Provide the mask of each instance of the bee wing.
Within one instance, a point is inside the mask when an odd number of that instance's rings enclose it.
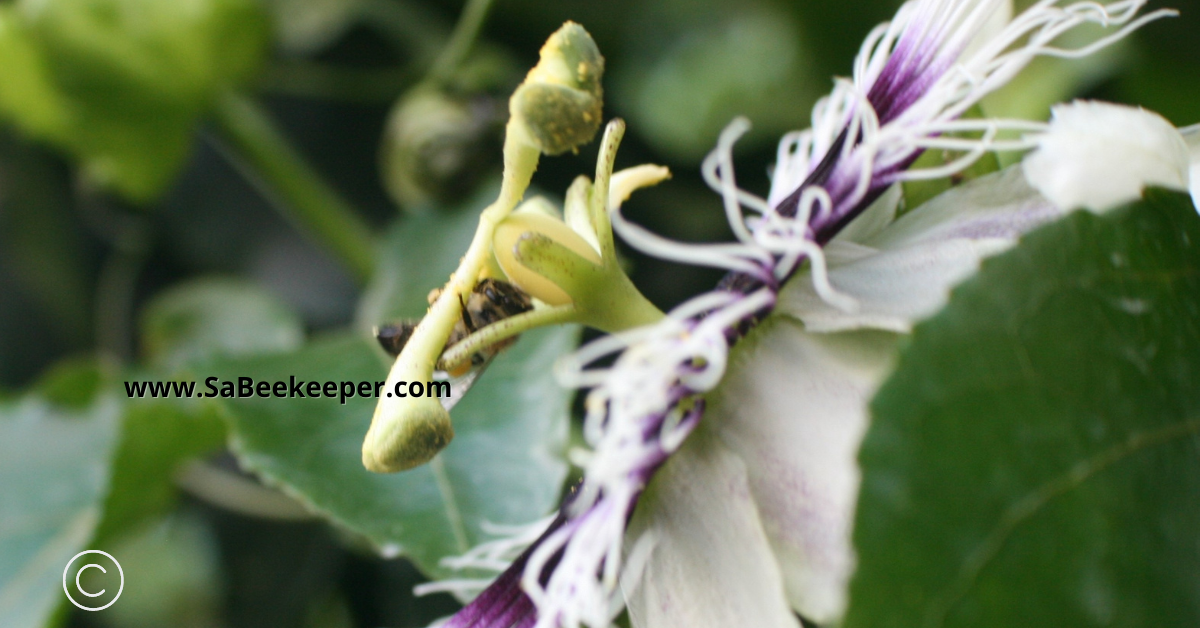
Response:
[[[480,364],[473,366],[462,375],[454,376],[444,371],[435,371],[435,377],[440,380],[448,381],[451,388],[451,394],[447,397],[440,398],[440,402],[447,411],[451,410],[467,392],[478,378],[493,361],[495,354],[491,354]]]

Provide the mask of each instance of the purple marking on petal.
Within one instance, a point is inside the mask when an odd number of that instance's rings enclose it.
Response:
[[[452,617],[442,628],[515,628],[533,625],[537,618],[536,609],[531,600],[520,587],[525,567],[534,550],[547,538],[563,526],[566,520],[560,511],[559,515],[534,543],[528,548],[475,599]],[[547,562],[543,575],[547,579],[561,557],[561,553]],[[563,504],[570,503],[570,494]]]
[[[536,608],[528,596],[522,592],[513,599],[513,601],[501,616],[500,616],[487,625],[496,628],[507,628],[531,622],[536,622],[537,618]]]
[[[517,617],[521,617],[521,611],[533,612],[533,604],[520,588],[521,575],[525,564],[525,560],[517,560],[507,569],[473,601],[457,613],[445,624],[445,628],[510,628],[514,622],[513,611]]]

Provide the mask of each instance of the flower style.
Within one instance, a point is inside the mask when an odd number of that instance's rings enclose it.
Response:
[[[1071,209],[1015,167],[961,185],[898,218],[901,182],[957,174],[987,151],[1040,149],[1029,158],[1054,160],[1054,140],[1073,114],[1056,112],[1056,124],[963,118],[982,97],[1003,85],[1037,55],[1083,56],[1172,11],[1141,13],[1142,0],[1068,3],[1043,0],[1012,20],[999,0],[913,0],[866,38],[851,80],[840,80],[814,110],[812,129],[783,137],[770,191],[765,200],[736,187],[731,147],[749,125],[740,119],[729,126],[702,168],[708,183],[720,194],[737,243],[691,246],[667,241],[627,221],[620,213],[621,194],[611,191],[607,205],[614,230],[631,245],[664,258],[729,270],[717,289],[685,303],[656,323],[602,338],[560,361],[560,379],[568,385],[588,388],[584,436],[591,450],[573,453],[585,476],[554,519],[528,531],[527,546],[507,539],[479,548],[456,565],[489,568],[504,558],[513,561],[492,585],[445,625],[456,627],[606,627],[626,605],[634,626],[797,626],[796,612],[820,623],[834,621],[846,610],[846,583],[855,565],[848,533],[858,479],[853,457],[866,424],[865,401],[887,371],[897,335],[944,304],[949,287],[975,270],[981,258],[1011,245],[1022,233]],[[1083,49],[1054,48],[1056,37],[1086,22],[1119,28]],[[960,154],[942,167],[910,169],[928,148]],[[1179,167],[1175,139],[1149,147],[1173,146],[1167,170]],[[474,583],[462,581],[431,587],[466,592]],[[1137,184],[1180,180],[1139,174]],[[611,367],[590,366],[615,353]]]

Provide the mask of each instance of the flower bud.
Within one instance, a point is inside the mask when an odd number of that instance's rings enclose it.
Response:
[[[513,127],[527,136],[523,139],[548,155],[561,154],[588,142],[595,136],[602,118],[602,91],[600,83],[604,67],[604,60],[591,36],[579,24],[568,22],[551,36],[541,50],[539,63],[529,73],[510,99],[510,113],[515,123]]]
[[[500,128],[499,110],[484,96],[473,100],[454,98],[440,91],[419,90],[397,102],[389,117],[380,156],[383,182],[390,196],[405,209],[418,208],[432,201],[453,199],[454,195],[473,188],[479,173],[486,172],[489,156],[495,148],[491,141],[493,132]]]

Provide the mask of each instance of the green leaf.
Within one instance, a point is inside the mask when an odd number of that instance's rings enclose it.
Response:
[[[218,93],[245,80],[260,62],[267,40],[267,21],[258,4],[245,0],[21,0],[0,21],[0,59],[14,60],[13,71],[0,76],[0,107],[24,130],[73,154],[91,177],[136,201],[149,201],[163,189],[182,164],[190,146],[192,129]]]
[[[33,38],[21,25],[19,16],[12,5],[0,6],[0,66],[5,68],[4,78],[0,82],[0,112],[15,119],[30,133],[38,136],[61,139],[68,123],[66,106],[56,89]]]
[[[51,400],[35,391],[13,401],[0,403],[0,496],[0,614],[6,626],[35,628],[41,626],[62,600],[62,573],[69,560],[84,547],[100,517],[100,506],[108,486],[110,456],[116,440],[120,410],[119,399],[93,386],[88,399],[72,399],[68,406]],[[87,372],[77,377],[65,371],[95,372],[91,365],[60,368],[58,382],[90,380]]]
[[[57,364],[44,373],[32,388],[32,392],[54,405],[77,410],[89,406],[104,386],[107,373],[101,366],[86,357],[66,360]]]
[[[221,448],[225,442],[226,431],[218,405],[206,400],[170,399],[146,400],[131,399],[126,406],[121,427],[121,438],[112,460],[111,487],[104,501],[103,519],[94,536],[100,544],[134,531],[147,520],[168,511],[174,504],[178,492],[174,480],[181,466],[188,461]]]
[[[461,553],[483,540],[482,523],[525,524],[546,515],[555,505],[567,467],[560,457],[566,439],[569,392],[557,386],[550,373],[553,361],[574,346],[577,331],[565,327],[528,333],[512,348],[500,355],[452,412],[456,433],[453,443],[429,464],[407,472],[383,475],[368,472],[361,463],[361,445],[371,418],[376,399],[355,397],[341,404],[337,398],[229,399],[233,447],[243,464],[332,520],[368,538],[386,554],[407,553],[428,575],[448,575],[437,560]],[[340,337],[317,342],[297,353],[218,364],[211,373],[223,379],[277,380],[383,382],[387,364],[368,340],[356,337]]]
[[[860,451],[863,478],[854,535],[859,560],[846,627],[933,626],[1200,626],[1200,499],[1200,233],[1200,218],[1187,195],[1149,189],[1144,200],[1102,216],[1079,212],[1026,236],[1016,249],[985,262],[978,275],[958,288],[944,311],[917,327],[897,369],[872,402],[874,421]]]
[[[251,283],[230,279],[207,278],[177,285],[159,294],[144,311],[141,322],[143,347],[150,365],[167,373],[175,373],[181,368],[224,356],[234,357],[295,350],[303,343],[303,321],[277,298]]]

